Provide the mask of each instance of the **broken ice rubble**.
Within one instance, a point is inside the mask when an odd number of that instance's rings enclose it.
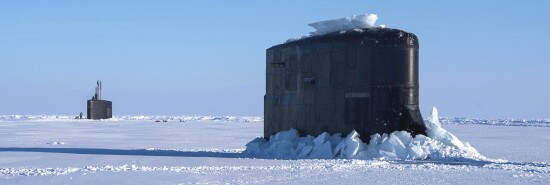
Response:
[[[429,119],[425,122],[427,129],[427,136],[422,135],[418,135],[414,137],[409,133],[405,131],[398,131],[388,134],[378,134],[372,135],[369,143],[367,144],[361,141],[357,132],[353,131],[344,138],[340,133],[331,135],[325,132],[317,137],[310,136],[300,137],[298,131],[294,129],[280,132],[270,137],[269,141],[262,138],[257,138],[248,143],[244,152],[252,157],[269,158],[294,159],[314,158],[315,159],[331,159],[335,158],[346,159],[375,159],[398,160],[427,160],[450,161],[491,161],[492,159],[487,158],[477,152],[477,150],[468,144],[461,141],[455,136],[441,127],[437,114],[437,109],[434,107]]]

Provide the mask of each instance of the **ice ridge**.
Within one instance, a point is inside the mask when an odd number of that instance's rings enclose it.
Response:
[[[427,131],[427,136],[422,135],[418,135],[414,137],[409,133],[405,131],[398,131],[388,134],[377,134],[370,136],[370,143],[363,143],[359,137],[357,132],[353,131],[344,137],[339,133],[332,135],[326,132],[316,137],[311,136],[299,137],[298,131],[295,129],[280,132],[270,137],[269,141],[262,138],[256,138],[247,144],[244,153],[252,157],[267,158],[296,159],[305,159],[309,158],[320,159],[370,159],[393,160],[426,160],[449,161],[460,161],[464,162],[477,161],[497,161],[499,160],[490,159],[478,153],[476,149],[465,142],[460,141],[457,137],[441,127],[437,114],[437,109],[433,107],[432,114],[426,123]]]

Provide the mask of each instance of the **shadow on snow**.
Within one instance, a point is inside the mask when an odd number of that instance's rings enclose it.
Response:
[[[100,155],[114,155],[137,156],[156,156],[179,157],[204,157],[227,158],[242,158],[247,157],[240,153],[221,152],[211,151],[189,151],[167,150],[157,150],[135,149],[112,149],[90,148],[28,148],[8,147],[5,148],[0,148],[0,152],[31,152],[54,153],[77,154]]]
[[[267,159],[290,160],[309,160],[307,159],[286,159],[262,157],[258,156],[253,156],[241,153],[210,151],[189,151],[167,150],[161,150],[157,149],[153,150],[141,149],[112,149],[90,148],[32,148],[6,147],[4,148],[0,148],[0,152],[30,152],[53,153],[78,154],[97,155],[112,155],[135,156],[153,156],[176,157],[202,157],[225,158],[244,158]],[[550,173],[550,164],[533,162],[496,162],[469,160],[463,161],[459,161],[417,160],[387,160],[390,164],[403,165],[436,164],[443,165],[475,166],[482,167],[489,167],[485,165],[492,165],[497,168],[507,169],[506,165],[509,165],[524,168],[519,170],[521,171],[541,173]],[[318,159],[310,159],[313,160],[320,160]]]

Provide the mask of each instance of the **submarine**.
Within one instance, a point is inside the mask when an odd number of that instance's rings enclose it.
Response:
[[[87,100],[87,119],[92,119],[96,120],[101,119],[107,119],[112,118],[112,102],[107,100],[103,100],[102,97],[102,83],[99,79],[96,84],[95,93],[90,100]]]
[[[368,143],[371,135],[376,134],[390,133],[396,131],[406,131],[414,135],[421,134],[426,136],[426,128],[419,107],[419,44],[417,36],[412,33],[397,29],[378,27],[370,27],[307,37],[271,47],[266,50],[266,93],[264,97],[264,138],[268,139],[276,133],[294,128],[303,136],[308,135],[317,136],[325,132],[332,134],[338,133],[347,134],[354,130],[359,133],[362,141]]]

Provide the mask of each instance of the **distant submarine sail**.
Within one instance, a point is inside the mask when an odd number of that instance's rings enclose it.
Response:
[[[96,84],[97,84],[94,95],[91,99],[87,101],[87,119],[107,119],[112,118],[112,103],[111,101],[103,100],[102,97],[102,83],[99,79]]]

